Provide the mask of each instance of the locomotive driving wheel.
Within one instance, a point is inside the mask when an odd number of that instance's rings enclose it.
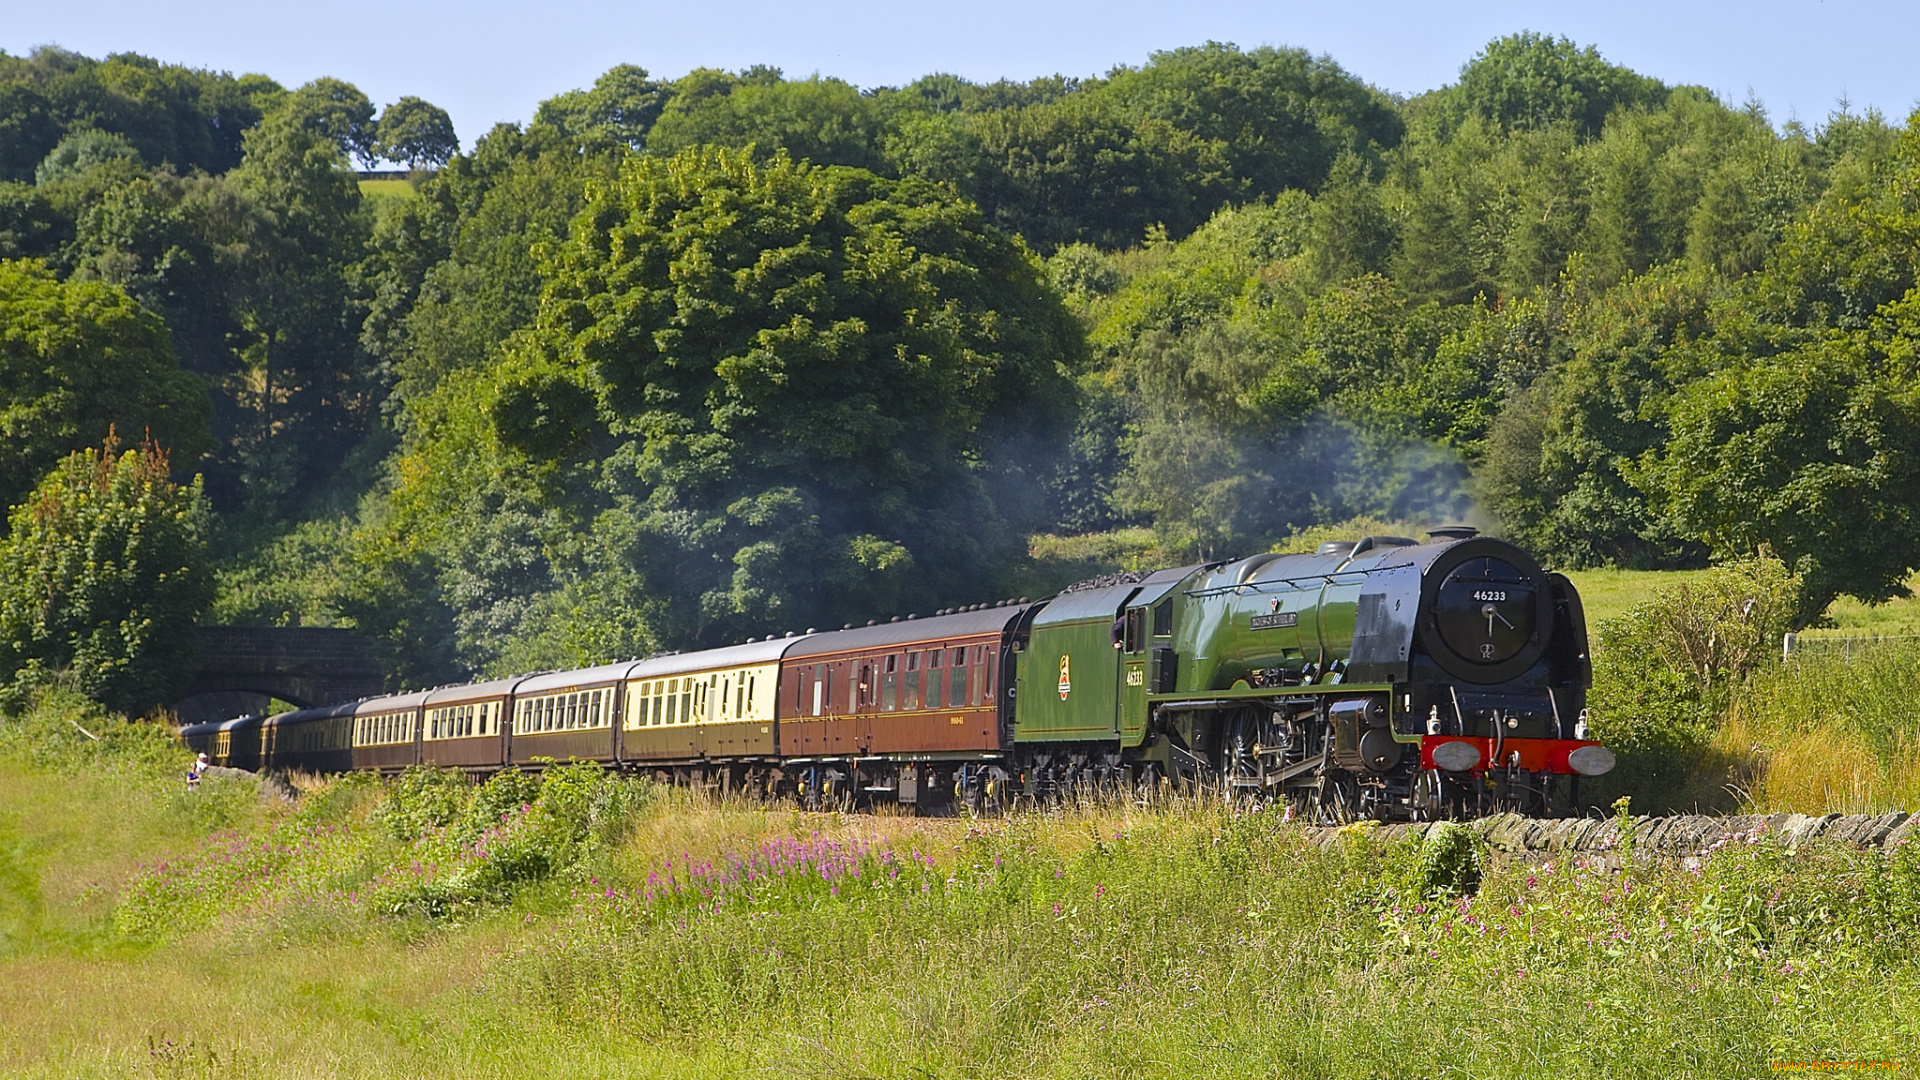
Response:
[[[1241,714],[1233,720],[1223,735],[1215,770],[1223,796],[1230,801],[1246,798],[1258,798],[1265,793],[1265,770],[1259,754],[1259,721],[1251,714]]]

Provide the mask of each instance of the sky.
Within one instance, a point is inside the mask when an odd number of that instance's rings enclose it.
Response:
[[[818,73],[866,87],[897,85],[938,70],[978,81],[1103,73],[1116,65],[1140,65],[1156,50],[1215,41],[1305,47],[1388,92],[1409,95],[1445,85],[1488,40],[1525,29],[1596,46],[1607,59],[1669,83],[1703,85],[1736,104],[1757,96],[1777,124],[1792,119],[1817,127],[1845,98],[1857,111],[1873,106],[1900,122],[1920,103],[1920,65],[1913,61],[1913,43],[1920,42],[1920,3],[1915,0],[1589,0],[1580,4],[1489,0],[1473,5],[1414,0],[1104,0],[973,0],[933,4],[910,0],[710,0],[706,3],[590,0],[507,3],[500,0],[331,0],[324,4],[262,4],[257,0],[0,0],[0,49],[19,55],[49,42],[95,57],[125,50],[195,67],[266,74],[291,87],[324,74],[352,81],[380,106],[412,94],[446,108],[467,145],[498,121],[525,122],[541,99],[587,84],[615,63],[634,63],[669,79],[698,66],[737,69],[764,62],[797,77]]]

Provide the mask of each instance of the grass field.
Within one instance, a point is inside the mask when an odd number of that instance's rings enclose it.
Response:
[[[407,179],[365,179],[357,181],[363,198],[412,198],[415,194],[414,188]]]
[[[1760,1077],[1774,1060],[1902,1059],[1920,1040],[1920,858],[1743,843],[1700,866],[1497,863],[1458,833],[1420,848],[1384,845],[1360,828],[1326,851],[1274,816],[1201,803],[1087,805],[1007,821],[822,814],[735,804],[624,781],[549,783],[462,846],[446,841],[485,799],[458,788],[311,784],[297,806],[260,800],[251,782],[218,782],[186,797],[164,741],[123,736],[107,751],[42,716],[0,727],[0,1071],[16,1077],[934,1076]],[[530,866],[522,839],[572,811],[593,806],[584,834],[542,848],[553,860],[494,889],[475,889],[485,867]]]

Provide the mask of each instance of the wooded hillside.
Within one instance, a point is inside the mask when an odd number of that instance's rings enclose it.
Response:
[[[1017,591],[1026,537],[1151,526],[1164,553],[1226,556],[1350,518],[1474,520],[1569,566],[1682,567],[1770,548],[1803,576],[1807,619],[1838,595],[1883,600],[1920,567],[1920,124],[1841,109],[1813,128],[1625,69],[1567,40],[1524,33],[1490,43],[1449,86],[1399,100],[1306,51],[1205,43],[1094,77],[977,84],[942,73],[883,89],[759,68],[658,79],[631,65],[540,104],[530,125],[497,125],[462,154],[445,113],[415,97],[377,109],[353,86],[326,78],[295,89],[123,55],[95,60],[51,48],[0,60],[0,363],[0,483],[15,504],[71,452],[151,431],[183,480],[204,473],[219,584],[208,621],[353,625],[380,637],[407,681],[568,664],[986,601]],[[419,166],[407,194],[365,196],[352,169],[381,159]]]

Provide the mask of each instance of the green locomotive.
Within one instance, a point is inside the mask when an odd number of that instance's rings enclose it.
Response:
[[[1524,550],[1465,528],[1435,529],[1428,543],[1380,535],[1297,555],[1268,554],[1093,583],[1056,597],[1035,612],[1017,649],[1017,693],[1013,731],[1019,789],[1037,793],[1088,780],[1216,786],[1229,792],[1285,800],[1316,818],[1406,818],[1506,807],[1545,815],[1571,805],[1578,776],[1602,774],[1613,766],[1612,753],[1585,738],[1585,695],[1590,682],[1587,635],[1577,591],[1562,574],[1544,572]]]

